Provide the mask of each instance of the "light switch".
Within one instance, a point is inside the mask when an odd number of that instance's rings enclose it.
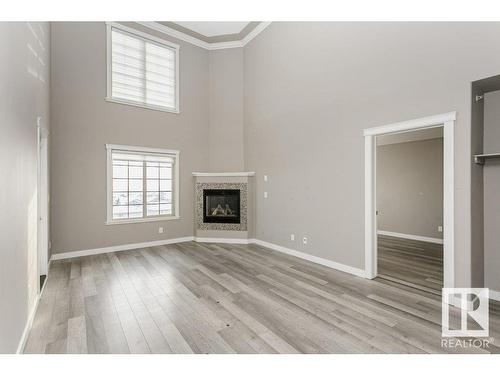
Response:
[[[266,175],[264,175],[264,181],[267,182],[268,180],[268,176]]]
[[[268,192],[264,192],[264,198],[267,199],[268,197]]]

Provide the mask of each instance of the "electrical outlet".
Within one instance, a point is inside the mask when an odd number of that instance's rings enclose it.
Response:
[[[268,192],[264,192],[264,198],[267,199],[268,197]]]
[[[438,232],[443,232],[443,226],[438,226]]]
[[[158,232],[159,234],[163,234],[164,232],[164,228],[163,227],[159,227],[158,230]]]
[[[302,241],[304,245],[307,245],[308,239],[307,237],[303,237]]]
[[[264,175],[264,182],[267,182],[268,180],[268,176],[266,175]]]
[[[290,235],[290,240],[293,241],[295,240],[295,235],[293,234]]]

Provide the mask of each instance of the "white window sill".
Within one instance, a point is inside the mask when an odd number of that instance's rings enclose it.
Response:
[[[179,109],[171,109],[162,107],[143,104],[131,101],[109,97],[109,96],[105,98],[105,101],[119,104],[132,106],[147,109],[165,112],[178,114],[180,113]]]
[[[181,218],[180,216],[165,216],[161,217],[156,217],[144,218],[136,219],[116,220],[106,221],[105,224],[108,225],[133,224],[140,223],[155,222],[162,221],[177,220]]]

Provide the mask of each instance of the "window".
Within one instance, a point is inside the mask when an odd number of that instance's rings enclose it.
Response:
[[[178,185],[179,151],[115,145],[106,145],[107,151],[108,178],[107,205],[107,224],[127,223],[175,219],[179,218],[179,192]]]
[[[177,113],[179,112],[178,65],[179,46],[167,42],[155,37],[115,23],[107,23],[107,96],[106,100],[110,101],[153,109]]]

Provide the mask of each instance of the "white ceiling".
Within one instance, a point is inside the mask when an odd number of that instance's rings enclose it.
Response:
[[[437,127],[415,131],[411,131],[393,134],[382,135],[377,137],[377,145],[384,145],[407,142],[439,138],[443,137],[443,127]]]
[[[247,26],[249,22],[226,22],[220,21],[222,22],[174,22],[199,34],[209,37],[230,34],[237,34],[241,32],[245,26]]]

